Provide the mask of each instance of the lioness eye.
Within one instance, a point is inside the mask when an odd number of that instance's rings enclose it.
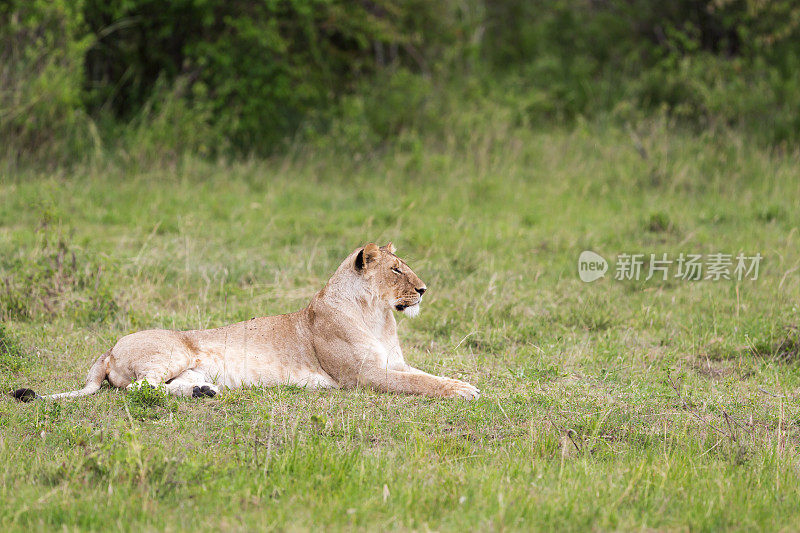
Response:
[[[391,271],[397,274],[401,274],[402,273],[398,268],[394,267],[390,269],[393,270]]]

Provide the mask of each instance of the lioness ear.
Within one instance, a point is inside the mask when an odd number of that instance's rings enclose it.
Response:
[[[390,252],[388,253],[394,254],[396,250],[396,249],[392,242],[390,240],[385,246],[381,247],[381,249]]]
[[[357,270],[363,269],[366,265],[375,260],[379,252],[379,249],[376,244],[372,243],[368,243],[357,255],[355,261],[355,266]]]

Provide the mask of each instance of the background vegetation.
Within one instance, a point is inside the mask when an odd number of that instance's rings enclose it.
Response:
[[[800,82],[795,74],[800,64],[800,6],[791,1],[725,0],[681,0],[673,2],[642,0],[494,2],[476,0],[351,2],[323,0],[179,0],[167,3],[150,0],[10,0],[0,5],[0,135],[7,159],[32,160],[49,164],[80,161],[108,151],[159,160],[189,151],[214,157],[274,153],[285,148],[288,139],[329,143],[329,135],[352,148],[372,150],[411,132],[438,135],[453,128],[464,107],[483,107],[487,100],[503,103],[520,123],[532,125],[604,116],[623,125],[649,114],[662,112],[693,128],[743,127],[769,143],[796,143],[800,129]]]
[[[94,358],[122,335],[145,328],[201,328],[302,308],[349,251],[369,240],[392,241],[430,288],[420,317],[398,320],[407,359],[428,371],[469,380],[485,392],[477,402],[444,402],[361,390],[312,392],[285,387],[232,391],[210,400],[175,399],[147,389],[128,394],[110,389],[77,401],[22,404],[0,395],[0,526],[7,530],[298,529],[605,529],[792,530],[800,520],[800,308],[800,183],[798,58],[800,11],[795,2],[725,1],[392,2],[282,1],[9,0],[0,8],[0,391],[28,385],[43,393],[78,388]],[[618,253],[762,253],[759,280],[718,282],[578,280],[576,259],[587,248],[613,259]]]

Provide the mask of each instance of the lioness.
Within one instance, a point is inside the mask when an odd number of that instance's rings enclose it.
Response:
[[[459,380],[435,376],[412,367],[405,362],[399,343],[393,310],[416,317],[426,286],[405,263],[397,257],[392,242],[382,247],[370,243],[351,253],[305,309],[294,313],[254,319],[215,329],[186,331],[150,330],[134,333],[121,338],[112,349],[98,358],[90,369],[85,387],[77,391],[41,396],[28,389],[19,389],[11,394],[24,402],[38,398],[65,398],[85,396],[97,391],[106,378],[114,387],[164,386],[169,393],[180,396],[213,397],[224,388],[288,384],[313,388],[350,388],[362,384],[379,390],[442,397],[478,398],[480,391],[471,384]]]

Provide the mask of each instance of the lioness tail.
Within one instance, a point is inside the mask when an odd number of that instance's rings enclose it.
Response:
[[[80,397],[92,394],[98,391],[102,383],[107,378],[107,372],[106,361],[111,352],[109,351],[98,357],[89,370],[85,387],[79,390],[42,396],[38,395],[31,388],[23,388],[15,390],[10,394],[17,399],[24,402],[29,402],[35,399],[46,399],[71,398]]]

